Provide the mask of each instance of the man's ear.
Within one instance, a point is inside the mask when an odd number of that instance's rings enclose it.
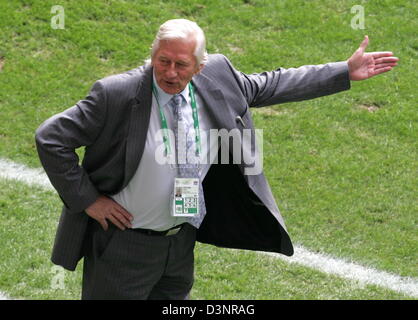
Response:
[[[196,69],[195,75],[199,74],[201,72],[205,65],[204,64],[200,64],[197,70]]]

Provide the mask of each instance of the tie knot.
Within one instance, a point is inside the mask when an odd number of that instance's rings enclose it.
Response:
[[[182,95],[180,94],[175,94],[172,98],[172,102],[174,106],[179,107],[181,106],[182,102]]]

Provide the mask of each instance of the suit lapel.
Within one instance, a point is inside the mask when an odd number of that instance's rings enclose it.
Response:
[[[127,185],[137,169],[141,159],[145,146],[150,119],[152,100],[152,66],[147,66],[144,70],[144,75],[138,85],[137,93],[135,101],[132,107],[129,122],[129,132],[127,138],[125,172],[123,187]],[[215,83],[203,74],[199,74],[193,77],[192,82],[207,108],[206,112],[214,126],[214,129],[224,129],[231,130],[236,127],[235,119],[221,90]]]
[[[132,107],[129,122],[129,132],[127,138],[125,172],[123,187],[125,187],[134,174],[137,169],[145,147],[146,140],[150,119],[152,100],[152,66],[147,66],[144,71],[144,75],[140,81],[138,87],[135,101]]]

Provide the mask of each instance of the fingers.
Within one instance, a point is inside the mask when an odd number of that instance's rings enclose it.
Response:
[[[366,49],[369,43],[369,39],[367,35],[366,35],[364,39],[360,45],[359,49],[363,52],[365,52]]]
[[[117,227],[122,230],[125,230],[127,228],[131,228],[130,223],[126,223],[126,226],[124,221],[115,215],[111,215],[106,219],[108,219]]]
[[[393,67],[397,66],[397,62],[399,59],[395,57],[387,57],[383,58],[375,59],[374,63],[373,74],[375,75],[390,71]]]
[[[85,210],[88,215],[100,223],[103,229],[106,230],[108,229],[108,225],[107,220],[109,221],[122,230],[132,227],[131,222],[133,220],[133,216],[115,201],[109,198],[104,196],[100,196],[90,207]]]
[[[397,63],[386,63],[382,64],[377,64],[374,66],[374,70],[380,69],[383,68],[392,67],[390,68],[397,66]]]
[[[390,67],[384,67],[376,69],[374,69],[374,73],[373,76],[383,73],[387,72],[392,70],[392,67],[388,66]]]
[[[101,220],[96,220],[99,222],[102,227],[104,231],[107,231],[108,227],[108,223],[107,223],[106,219],[99,219]]]
[[[384,57],[391,57],[393,56],[393,52],[389,51],[382,51],[380,52],[371,52],[368,54],[372,55],[374,59],[376,59]],[[394,57],[395,58],[399,60],[398,58]]]
[[[104,230],[107,231],[108,227],[108,225],[107,220],[108,220],[117,227],[122,230],[124,230],[127,228],[131,228],[132,226],[130,221],[126,219],[123,215],[117,212],[111,212],[104,217],[98,221],[101,225]]]
[[[377,59],[375,58],[374,60],[375,64],[390,63],[395,63],[400,60],[396,57],[385,57],[381,58],[377,58]]]
[[[398,62],[399,58],[393,56],[393,52],[389,51],[380,51],[376,52],[371,52],[367,54],[371,54],[374,59],[378,59],[384,57],[392,57],[397,60]],[[369,39],[367,35],[366,35],[364,39],[360,45],[359,50],[363,52],[364,53],[369,43]]]
[[[126,210],[121,206],[115,202],[116,206],[115,208],[118,213],[122,215],[123,219],[125,219],[127,221],[132,221],[133,219],[133,215]]]
[[[131,228],[132,227],[131,222],[133,220],[133,216],[117,203],[112,200],[113,202],[106,215],[106,219],[110,220],[113,224],[119,228],[119,229],[124,230],[127,228]]]
[[[126,228],[130,228],[132,227],[131,222],[133,219],[132,215],[131,215],[125,210],[121,207],[119,208],[115,208],[116,211],[114,212],[112,217],[114,218],[116,223],[113,223],[121,229],[123,230]]]

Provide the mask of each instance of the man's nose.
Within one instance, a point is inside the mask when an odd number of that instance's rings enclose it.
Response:
[[[175,63],[172,63],[167,67],[166,72],[166,76],[169,78],[175,78],[177,75],[177,71],[175,65]]]

